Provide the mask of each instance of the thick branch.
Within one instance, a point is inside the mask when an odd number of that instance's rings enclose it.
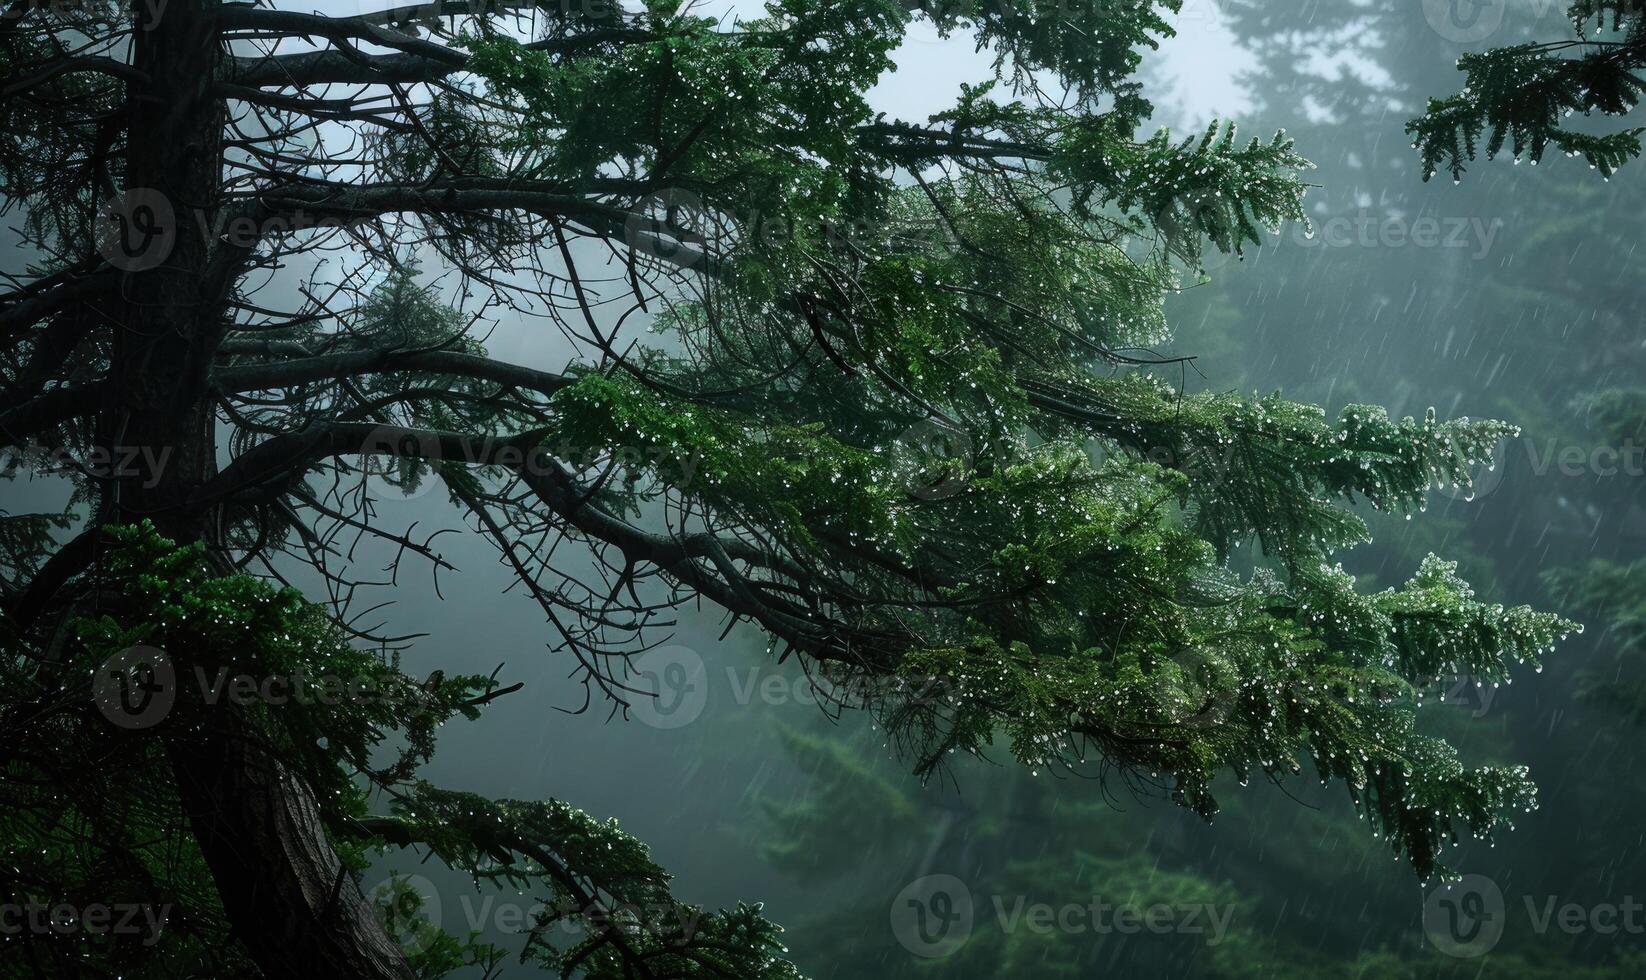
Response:
[[[218,368],[213,374],[214,388],[223,393],[257,391],[375,373],[414,372],[454,375],[492,382],[549,395],[573,383],[571,378],[464,353],[447,351],[358,351],[258,364]]]

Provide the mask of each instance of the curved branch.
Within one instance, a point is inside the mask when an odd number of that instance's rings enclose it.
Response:
[[[268,363],[217,368],[213,373],[213,385],[219,392],[234,393],[288,387],[311,382],[390,372],[416,372],[455,375],[492,382],[549,395],[572,384],[574,379],[561,375],[510,364],[475,355],[448,351],[418,351],[402,352],[373,350],[324,355]]]

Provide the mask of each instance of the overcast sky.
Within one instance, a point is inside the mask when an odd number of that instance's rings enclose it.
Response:
[[[1150,89],[1159,104],[1179,110],[1191,126],[1201,124],[1213,115],[1237,113],[1248,104],[1234,84],[1236,73],[1252,61],[1222,24],[1218,0],[1185,0],[1181,13],[1169,16],[1179,34],[1163,42],[1160,53],[1146,55],[1145,64],[1166,84]],[[958,35],[944,39],[924,20],[916,20],[896,57],[899,71],[885,79],[872,94],[876,108],[907,119],[919,118],[950,105],[962,82],[975,82],[988,76],[989,55],[976,52],[970,36]],[[763,0],[696,0],[690,11],[702,17],[758,16],[764,8]]]

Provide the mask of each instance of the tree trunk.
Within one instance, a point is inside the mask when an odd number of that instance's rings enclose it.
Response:
[[[100,519],[126,523],[150,518],[162,533],[179,541],[216,543],[212,516],[189,508],[190,495],[215,469],[214,416],[208,390],[209,369],[229,317],[222,261],[228,245],[213,242],[214,213],[220,202],[225,105],[212,89],[222,51],[218,31],[219,0],[173,0],[155,25],[133,32],[133,62],[146,79],[130,83],[126,190],[147,189],[173,208],[174,242],[158,267],[125,273],[120,291],[122,319],[114,344],[112,393],[99,418],[99,445],[127,449],[109,458],[156,461],[151,471],[121,474],[108,485]],[[181,797],[237,938],[269,978],[347,977],[351,980],[410,980],[413,973],[372,908],[344,869],[325,834],[317,802],[306,786],[269,756],[245,719],[227,706],[217,708],[199,732],[171,735],[168,753]]]
[[[375,911],[338,858],[326,837],[319,807],[308,789],[260,748],[255,734],[239,730],[239,720],[221,711],[218,718],[196,739],[175,739],[168,746],[174,772],[196,836],[212,870],[222,900],[239,939],[264,974],[271,978],[390,978],[409,980],[413,975],[401,951],[385,931]]]

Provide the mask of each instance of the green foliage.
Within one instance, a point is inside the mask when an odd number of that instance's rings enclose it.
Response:
[[[642,962],[648,969],[667,976],[799,980],[794,966],[782,959],[781,930],[762,916],[760,906],[740,904],[734,909],[711,912],[675,900],[667,887],[670,876],[650,859],[648,848],[609,821],[603,823],[562,802],[492,801],[472,794],[443,791],[421,782],[397,797],[388,835],[420,841],[446,865],[471,872],[477,884],[520,891],[531,889],[539,913],[528,928],[521,956],[564,977],[625,978]],[[392,892],[386,906],[395,907]]]
[[[973,31],[978,49],[996,51],[996,72],[1005,72],[1016,83],[1028,85],[1030,72],[1048,70],[1089,100],[1108,93],[1116,97],[1115,110],[1118,117],[1135,119],[1147,114],[1147,105],[1137,93],[1141,87],[1132,79],[1141,61],[1140,48],[1158,49],[1159,39],[1176,36],[1165,15],[1181,10],[1181,0],[1118,0],[1114,3],[1061,5],[1049,10],[1037,4],[1000,3],[989,0],[923,0],[910,6],[931,21],[944,36],[961,28]]]
[[[1458,181],[1468,160],[1473,161],[1482,135],[1490,129],[1485,148],[1488,159],[1497,156],[1507,141],[1516,164],[1524,157],[1536,166],[1551,143],[1569,157],[1581,156],[1604,177],[1641,153],[1640,126],[1601,135],[1567,123],[1572,114],[1623,117],[1634,111],[1646,86],[1637,73],[1646,65],[1646,36],[1638,7],[1623,3],[1579,0],[1568,8],[1577,36],[1573,41],[1523,44],[1463,55],[1457,63],[1468,79],[1460,95],[1429,101],[1425,115],[1406,126],[1421,154],[1425,180],[1443,164]],[[1566,57],[1569,50],[1577,49],[1577,57]]]
[[[1580,406],[1611,443],[1621,447],[1636,447],[1646,444],[1646,389],[1634,388],[1610,388],[1598,392],[1582,401]]]
[[[1096,970],[1141,970],[1222,980],[1314,977],[1333,971],[1378,978],[1503,976],[1528,980],[1558,976],[1561,968],[1594,980],[1632,976],[1640,954],[1626,950],[1580,966],[1558,948],[1507,931],[1501,944],[1482,959],[1453,959],[1416,943],[1409,881],[1378,858],[1376,846],[1330,806],[1277,808],[1250,794],[1239,797],[1219,819],[1218,839],[1203,848],[1168,815],[1117,806],[1069,780],[1027,779],[998,767],[969,765],[953,794],[897,786],[895,770],[863,760],[874,755],[866,731],[854,736],[831,727],[818,735],[786,735],[784,744],[803,780],[799,788],[766,798],[768,854],[777,867],[808,885],[807,914],[792,925],[800,943],[827,951],[841,972],[905,980],[937,974],[965,976],[1089,976]],[[932,872],[953,872],[970,891],[974,922],[968,940],[943,958],[928,960],[891,953],[871,939],[885,930],[886,903],[912,880]],[[1091,916],[1093,909],[1157,910],[1165,925],[1158,933],[1145,927],[1126,934]],[[1051,929],[1029,924],[1029,909],[1037,904],[1054,910]],[[1398,907],[1393,934],[1373,913],[1383,904]],[[875,828],[860,838],[853,830],[866,823]]]
[[[0,589],[10,591],[23,588],[50,550],[54,532],[74,526],[73,512],[38,514],[12,514],[0,510]],[[0,472],[0,479],[11,479],[13,474]]]
[[[591,374],[553,397],[561,419],[554,445],[575,455],[610,446],[631,446],[658,460],[656,477],[676,486],[689,486],[699,497],[728,512],[740,511],[801,548],[815,545],[814,533],[841,535],[875,544],[910,538],[912,531],[897,506],[901,489],[888,480],[891,475],[873,454],[835,441],[815,427],[754,426],[724,411],[675,402],[632,383]]]
[[[591,375],[555,397],[571,445],[640,445],[662,460],[654,478],[768,530],[788,547],[854,573],[856,589],[895,589],[890,569],[921,568],[955,613],[930,616],[897,662],[904,691],[864,683],[884,667],[830,662],[822,669],[858,692],[928,775],[953,751],[982,752],[1003,726],[1019,761],[1034,768],[1092,763],[1169,776],[1174,797],[1207,817],[1217,809],[1209,787],[1219,770],[1285,776],[1311,758],[1322,776],[1345,781],[1395,847],[1429,875],[1456,821],[1483,836],[1499,821],[1498,810],[1529,807],[1531,789],[1521,769],[1465,769],[1445,744],[1414,733],[1415,688],[1451,672],[1500,683],[1513,663],[1532,662],[1574,625],[1556,616],[1480,603],[1450,564],[1431,558],[1405,588],[1361,596],[1348,576],[1310,560],[1365,530],[1326,497],[1360,495],[1380,506],[1413,509],[1433,479],[1464,481],[1508,429],[1500,423],[1390,421],[1381,409],[1356,407],[1334,428],[1316,410],[1270,398],[1254,404],[1227,395],[1175,399],[1171,390],[1139,378],[1086,383],[1112,410],[1114,439],[1112,455],[1096,464],[1073,440],[1013,445],[1014,456],[973,463],[964,485],[939,501],[908,493],[912,474],[887,467],[898,458],[850,446],[816,427],[756,424],[717,407],[683,405],[639,385]],[[1290,583],[1265,573],[1243,582],[1215,563],[1215,554],[1255,529],[1291,568]],[[1226,475],[1183,463],[1176,469],[1137,456],[1164,445],[1191,461],[1218,449],[1230,454]],[[878,629],[908,628],[887,618]]]
[[[861,854],[870,853],[881,841],[910,839],[924,830],[930,817],[911,800],[906,786],[878,771],[876,766],[864,760],[858,747],[841,738],[819,737],[786,727],[779,734],[783,749],[800,769],[809,774],[807,801],[761,799],[761,810],[773,832],[760,853],[770,865],[807,881],[826,881],[850,872]],[[809,800],[828,801],[821,806]]]
[[[1197,268],[1207,242],[1219,252],[1243,255],[1246,244],[1261,245],[1260,227],[1276,234],[1284,222],[1308,223],[1302,204],[1304,186],[1292,172],[1314,166],[1294,150],[1294,141],[1280,130],[1266,144],[1253,137],[1243,148],[1236,145],[1236,126],[1214,120],[1197,142],[1191,137],[1174,144],[1164,128],[1144,144],[1114,148],[1112,141],[1092,141],[1090,132],[1076,132],[1053,171],[1065,170],[1078,180],[1088,168],[1097,175],[1119,177],[1106,192],[1123,210],[1139,212],[1152,220],[1136,224],[1141,233],[1158,228],[1171,252]]]
[[[1584,701],[1604,707],[1632,725],[1646,724],[1646,635],[1646,593],[1640,586],[1646,567],[1639,563],[1624,564],[1603,560],[1593,560],[1581,566],[1553,569],[1545,575],[1552,592],[1577,609],[1587,610],[1605,624],[1604,638],[1613,649],[1613,664],[1579,673],[1577,695]]]
[[[1243,778],[1255,770],[1277,779],[1300,769],[1302,758],[1311,759],[1322,780],[1342,779],[1381,835],[1425,877],[1436,870],[1441,847],[1455,840],[1455,822],[1488,837],[1506,809],[1531,809],[1534,793],[1523,768],[1466,770],[1447,744],[1415,733],[1413,686],[1441,675],[1468,672],[1496,683],[1509,661],[1531,662],[1574,624],[1523,607],[1510,610],[1478,603],[1450,565],[1431,558],[1406,588],[1361,597],[1341,570],[1300,575],[1289,589],[1263,575],[1208,609],[1138,610],[1154,634],[1131,646],[1064,657],[1033,656],[1023,643],[1006,648],[981,637],[968,647],[925,651],[909,657],[909,675],[938,679],[939,704],[897,703],[888,724],[946,725],[937,748],[979,753],[986,749],[998,718],[1005,717],[1013,753],[1025,766],[1061,766],[1084,762],[1087,739],[1110,761],[1174,776],[1173,797],[1209,818],[1217,809],[1210,783],[1219,770],[1232,769]]]
[[[479,717],[472,700],[492,685],[485,676],[454,675],[423,683],[402,674],[396,658],[350,646],[332,619],[293,588],[277,589],[249,576],[223,576],[210,570],[202,543],[180,548],[147,525],[111,529],[114,544],[103,571],[123,599],[118,612],[84,617],[74,627],[88,666],[105,662],[129,647],[148,644],[166,652],[180,678],[166,723],[185,729],[213,712],[232,678],[279,678],[284,684],[275,698],[254,697],[246,706],[253,721],[279,746],[280,753],[323,799],[361,800],[360,777],[390,784],[405,779],[433,754],[437,727],[453,716]],[[398,745],[387,763],[373,757],[393,732]],[[330,691],[320,683],[331,678],[347,687]]]
[[[137,901],[178,914],[149,944],[127,935],[86,943],[67,953],[78,961],[183,973],[193,964],[239,962],[221,909],[168,775],[166,745],[187,738],[215,713],[237,678],[278,679],[280,696],[236,699],[249,723],[317,800],[346,865],[358,874],[374,849],[419,847],[488,888],[540,886],[549,916],[533,924],[521,953],[568,976],[625,977],[638,956],[679,976],[795,978],[794,968],[780,958],[779,930],[750,905],[711,913],[673,900],[664,873],[635,839],[561,802],[495,801],[437,789],[415,775],[433,754],[438,727],[456,717],[475,719],[497,682],[488,677],[437,674],[421,682],[402,673],[396,659],[350,645],[331,620],[292,589],[277,590],[251,577],[213,573],[199,544],[180,548],[145,525],[113,528],[101,578],[107,611],[77,619],[64,662],[52,664],[32,651],[14,649],[1,701],[7,714],[28,709],[46,715],[8,754],[0,794],[5,853],[14,866],[17,896],[38,901]],[[98,666],[138,643],[164,650],[176,675],[170,709],[153,732],[122,733],[94,709],[90,679]],[[449,935],[417,913],[418,903],[401,882],[375,897],[391,928],[404,938],[418,975],[433,977],[502,955],[491,945]],[[82,773],[66,807],[40,777],[65,769]],[[392,816],[371,817],[369,808],[379,793],[391,800]],[[582,932],[571,941],[555,928],[567,924]]]
[[[1168,777],[1176,799],[1210,816],[1215,772],[1289,774],[1311,757],[1323,776],[1346,781],[1394,847],[1428,875],[1456,820],[1481,835],[1532,798],[1522,770],[1466,770],[1444,743],[1414,734],[1412,687],[1450,669],[1503,679],[1508,663],[1531,659],[1572,624],[1549,615],[1482,605],[1446,564],[1431,560],[1407,588],[1364,597],[1320,559],[1365,536],[1365,525],[1341,505],[1358,497],[1392,511],[1414,510],[1432,483],[1465,484],[1512,427],[1496,422],[1390,420],[1380,408],[1354,407],[1333,427],[1319,410],[1273,397],[1189,396],[1129,365],[1117,346],[1163,340],[1160,298],[1172,286],[1168,260],[1198,261],[1203,243],[1237,253],[1265,224],[1300,218],[1299,158],[1283,136],[1237,150],[1232,128],[1211,127],[1199,141],[1130,143],[1116,118],[1072,116],[991,101],[987,84],[965,90],[957,107],[933,118],[960,133],[998,132],[1075,188],[1074,209],[1051,207],[1035,172],[1009,181],[971,173],[874,195],[892,221],[846,242],[798,228],[778,249],[733,249],[736,269],[710,278],[711,297],[664,318],[688,353],[646,361],[648,383],[590,376],[556,396],[561,436],[578,448],[635,444],[664,458],[650,476],[760,534],[822,575],[850,574],[850,592],[914,602],[907,578],[940,595],[945,607],[920,619],[864,614],[866,632],[910,633],[892,657],[904,688],[855,687],[927,774],[955,750],[982,752],[1004,728],[1020,761],[1032,767],[1101,763]],[[1254,535],[1292,571],[1238,582],[1214,560]],[[868,128],[905,166],[940,157],[891,123]],[[784,382],[782,365],[810,346],[843,370],[811,377],[802,391]],[[936,454],[885,451],[927,420],[953,436]],[[821,669],[845,682],[886,669],[879,653],[862,652],[862,666],[831,660]],[[1151,236],[1160,248],[1141,266],[1116,247],[1116,232]],[[950,493],[921,493],[932,473],[961,474]],[[949,236],[936,244],[910,232],[932,224]],[[1118,376],[1100,377],[1091,367],[1120,364]]]

